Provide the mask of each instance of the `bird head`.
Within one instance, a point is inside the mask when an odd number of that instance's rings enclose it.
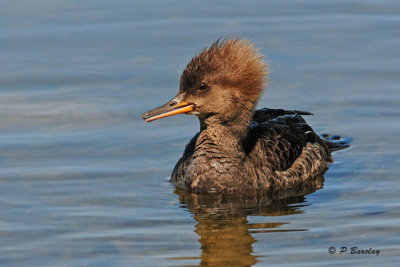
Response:
[[[188,64],[182,74],[178,94],[164,105],[144,113],[142,118],[146,121],[150,121],[182,113],[188,114],[197,115],[201,121],[207,124],[213,123],[226,124],[238,118],[242,112],[252,112],[262,92],[266,82],[267,66],[262,57],[249,41],[237,38],[229,38],[222,41],[218,40],[195,56]]]

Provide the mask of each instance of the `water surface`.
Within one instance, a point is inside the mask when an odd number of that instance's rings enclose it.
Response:
[[[240,1],[205,1],[189,3],[185,1],[42,1],[3,1],[0,13],[0,199],[0,264],[5,266],[48,265],[78,266],[85,265],[173,266],[224,265],[262,266],[269,264],[337,265],[374,264],[393,265],[400,260],[400,204],[399,200],[400,142],[400,90],[400,4],[395,1],[337,1],[333,4],[317,1],[244,2]],[[315,113],[308,120],[317,131],[352,136],[352,148],[334,154],[335,162],[318,183],[301,192],[283,192],[277,195],[240,198],[203,197],[176,191],[168,182],[169,176],[185,145],[198,129],[197,118],[181,115],[147,124],[142,121],[140,113],[167,101],[177,90],[180,73],[193,55],[220,37],[233,35],[250,38],[266,57],[271,67],[269,87],[259,103],[259,107],[284,108],[306,110]],[[339,247],[381,250],[380,255],[353,255],[348,252],[339,254]],[[332,245],[338,250],[334,255],[327,252]]]

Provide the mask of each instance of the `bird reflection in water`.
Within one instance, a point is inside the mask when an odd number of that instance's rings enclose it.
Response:
[[[200,266],[251,266],[258,262],[257,258],[266,256],[268,255],[254,255],[253,249],[252,245],[257,242],[252,234],[259,233],[278,232],[307,231],[307,229],[279,229],[286,222],[249,223],[247,216],[281,216],[299,214],[303,212],[302,207],[308,206],[305,196],[314,192],[322,188],[324,179],[322,176],[314,180],[295,188],[276,191],[229,195],[225,194],[203,194],[199,195],[177,189],[175,192],[178,196],[183,208],[187,209],[193,216],[197,223],[195,232],[200,236],[201,250],[201,256],[192,258],[182,257],[171,258],[171,260],[177,260],[200,259]]]

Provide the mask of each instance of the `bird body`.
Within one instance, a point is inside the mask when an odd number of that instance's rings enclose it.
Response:
[[[326,171],[328,164],[331,160],[330,151],[325,142],[311,128],[299,114],[274,115],[271,109],[256,110],[255,115],[263,115],[271,119],[259,122],[253,119],[251,124],[243,140],[239,140],[219,133],[213,130],[204,130],[194,136],[185,149],[183,155],[174,168],[171,181],[179,188],[195,192],[245,191],[256,190],[275,190],[294,187],[316,177]]]
[[[171,181],[179,188],[197,193],[208,192],[232,192],[262,190],[274,190],[295,187],[324,173],[332,160],[329,142],[319,137],[305,121],[301,115],[312,115],[303,111],[276,109],[254,109],[266,82],[267,66],[261,56],[248,41],[236,38],[216,42],[191,60],[182,74],[179,91],[176,97],[163,106],[144,113],[142,118],[149,121],[181,113],[196,115],[200,121],[200,130],[187,145],[181,158],[173,170]]]

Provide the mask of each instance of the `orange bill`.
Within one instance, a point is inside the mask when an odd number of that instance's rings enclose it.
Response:
[[[193,110],[195,106],[184,101],[182,101],[183,96],[182,95],[178,95],[178,96],[174,98],[163,106],[153,109],[144,113],[143,113],[142,117],[146,122],[150,122],[155,120],[174,115],[187,113]]]

